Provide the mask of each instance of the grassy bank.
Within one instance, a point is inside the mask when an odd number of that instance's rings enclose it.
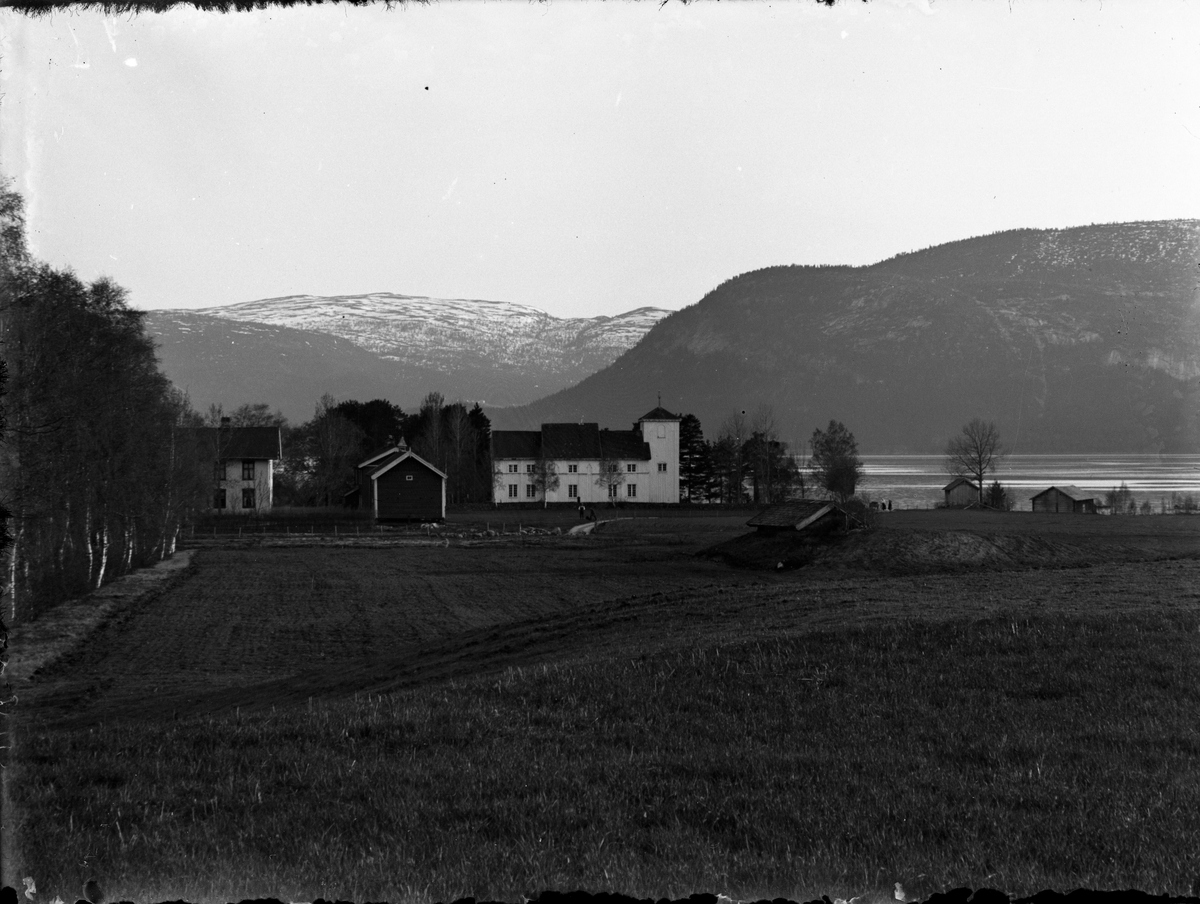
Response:
[[[887,892],[895,881],[932,888],[985,885],[1023,894],[1045,887],[1127,887],[1186,892],[1200,841],[1199,621],[1194,616],[1091,618],[1013,616],[936,625],[912,624],[660,651],[508,671],[497,677],[277,712],[153,724],[128,722],[78,732],[50,730],[24,738],[14,789],[23,814],[24,868],[47,891],[76,888],[90,869],[104,876],[114,895],[135,900],[341,897],[353,900],[449,900],[462,895],[513,900],[544,887],[676,896],[702,888],[744,897]]]

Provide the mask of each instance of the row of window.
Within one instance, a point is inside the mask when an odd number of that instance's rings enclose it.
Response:
[[[255,508],[255,492],[254,488],[242,488],[242,509],[251,509]],[[227,509],[227,493],[226,489],[217,489],[214,495],[213,508],[218,509]]]
[[[626,463],[626,473],[637,473],[637,463]],[[536,464],[526,464],[525,469],[525,473],[533,475],[536,471]],[[511,462],[508,466],[508,473],[519,473],[519,465]],[[657,465],[657,471],[661,473],[667,472],[668,467],[666,462],[659,462]],[[568,464],[567,469],[570,474],[578,473],[578,464]],[[615,472],[619,471],[620,465],[615,463],[609,465],[609,472]]]
[[[255,460],[244,460],[242,463],[242,480],[255,480]],[[228,462],[223,460],[219,460],[214,463],[214,475],[215,479],[220,480],[226,479]]]
[[[519,484],[509,483],[507,487],[508,498],[513,499],[519,498]],[[568,484],[567,495],[569,499],[579,499],[578,484]],[[537,499],[537,488],[533,485],[525,485],[525,499]],[[631,499],[637,497],[637,484],[632,484],[625,485],[626,497]],[[618,495],[619,485],[613,484],[608,487],[608,496],[615,499]]]

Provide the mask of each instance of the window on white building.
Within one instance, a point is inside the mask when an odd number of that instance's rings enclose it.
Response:
[[[255,479],[255,469],[253,460],[244,460],[242,463],[242,479],[251,481]]]
[[[508,465],[508,473],[518,473],[519,467],[516,463],[512,463]]]
[[[514,499],[518,497],[518,484],[508,484],[508,498]]]
[[[667,472],[668,468],[666,462],[659,462],[657,465],[657,471],[661,473]]]
[[[568,484],[568,497],[573,499],[579,496],[577,484]]]
[[[637,494],[637,484],[626,484],[627,498],[635,498]]]
[[[536,498],[537,492],[537,488],[531,484],[526,486],[526,498]]]
[[[568,464],[568,473],[578,473],[578,464]]]
[[[658,424],[657,427],[657,437],[661,439],[666,438],[666,424]]]
[[[248,488],[242,488],[242,508],[247,510],[255,508],[255,493],[254,488]]]
[[[610,498],[615,498],[618,494],[618,488],[616,484],[613,484],[608,487],[608,494]]]
[[[535,471],[535,465],[531,463],[526,465],[526,474],[533,474]]]
[[[637,469],[636,463],[631,463],[626,465],[626,469],[628,473],[636,473]]]

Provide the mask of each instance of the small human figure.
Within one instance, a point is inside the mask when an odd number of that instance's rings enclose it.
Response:
[[[887,510],[890,511],[892,510],[892,501],[889,499],[887,502]]]
[[[597,521],[597,517],[594,508],[589,508],[588,513],[588,519],[593,522]]]
[[[578,515],[581,520],[586,520],[585,506],[580,502],[578,506]]]

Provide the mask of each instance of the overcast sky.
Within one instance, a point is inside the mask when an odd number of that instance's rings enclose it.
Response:
[[[362,8],[334,5],[222,15],[190,9],[115,17],[68,9],[34,20],[0,9],[0,167],[27,199],[31,247],[39,257],[90,279],[107,274],[126,287],[138,308],[210,306],[290,294],[356,294],[376,291],[525,303],[559,316],[613,314],[644,305],[683,308],[729,277],[771,264],[867,263],[921,247],[1004,229],[1200,216],[1200,3],[1183,0],[1013,0],[965,2],[718,3],[553,2],[465,2]]]

